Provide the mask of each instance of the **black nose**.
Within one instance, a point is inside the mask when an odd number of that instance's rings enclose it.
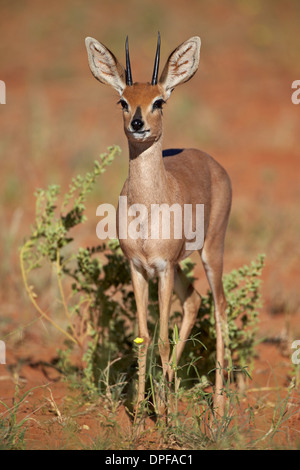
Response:
[[[131,126],[134,131],[139,131],[144,126],[144,122],[140,119],[135,119],[131,122]]]

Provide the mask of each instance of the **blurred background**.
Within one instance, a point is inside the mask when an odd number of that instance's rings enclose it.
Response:
[[[20,327],[19,339],[32,334],[30,323],[36,316],[24,293],[18,260],[19,248],[34,221],[35,200],[33,191],[53,183],[67,188],[71,178],[92,168],[93,162],[109,145],[118,144],[123,152],[113,163],[88,201],[88,221],[78,235],[77,244],[96,244],[96,207],[103,202],[117,204],[118,196],[127,173],[128,152],[117,95],[113,90],[97,82],[90,73],[84,42],[85,36],[91,36],[106,44],[124,64],[124,39],[129,35],[133,81],[147,81],[151,79],[158,30],[162,37],[161,70],[170,52],[190,36],[199,35],[202,40],[200,67],[194,78],[174,92],[164,111],[164,147],[197,147],[212,155],[225,167],[231,177],[233,188],[233,204],[225,251],[225,272],[251,261],[260,253],[266,253],[266,267],[264,271],[262,326],[263,334],[273,334],[273,328],[284,327],[288,314],[296,340],[300,335],[300,327],[297,318],[300,300],[299,277],[299,218],[300,192],[299,169],[300,107],[291,103],[292,82],[300,78],[300,4],[298,0],[241,0],[137,1],[70,0],[45,2],[34,0],[0,0],[0,79],[6,83],[6,105],[0,105],[0,215],[1,219],[0,312],[2,334]],[[207,285],[201,266],[196,271],[198,288],[207,290]]]

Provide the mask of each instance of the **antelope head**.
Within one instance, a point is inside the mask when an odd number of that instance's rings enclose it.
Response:
[[[158,74],[160,58],[160,34],[158,34],[157,47],[152,78],[151,82],[143,83],[133,82],[127,37],[125,46],[126,56],[126,70],[120,63],[109,49],[94,39],[89,37],[85,39],[90,69],[94,77],[102,83],[111,85],[120,95],[119,102],[123,111],[124,129],[129,142],[135,143],[146,142],[150,144],[160,139],[162,135],[162,109],[176,86],[186,82],[196,73],[199,63],[201,42],[199,37],[193,37],[183,43],[172,52],[169,57],[159,79]]]

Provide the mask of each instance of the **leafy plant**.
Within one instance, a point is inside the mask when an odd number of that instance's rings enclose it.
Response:
[[[81,248],[75,253],[68,248],[73,240],[70,233],[73,228],[85,221],[84,213],[86,197],[92,190],[97,179],[111,163],[120,150],[117,146],[108,148],[108,152],[100,156],[100,161],[95,161],[93,171],[73,179],[68,191],[62,199],[59,210],[58,205],[60,186],[52,185],[46,190],[40,189],[36,191],[36,218],[31,235],[20,249],[20,262],[24,284],[30,300],[40,316],[50,322],[65,338],[65,349],[60,351],[60,365],[65,372],[70,373],[78,372],[70,360],[72,350],[77,347],[81,353],[81,364],[82,382],[90,389],[97,389],[100,376],[111,358],[120,357],[126,358],[131,348],[130,329],[135,316],[135,306],[132,289],[127,288],[130,284],[129,267],[115,241],[90,248]],[[36,289],[30,282],[31,277],[35,283],[38,278],[36,273],[33,279],[33,273],[42,268],[50,268],[55,274],[59,294],[58,305],[62,306],[64,317],[60,322],[56,319],[55,311],[48,314],[49,307],[43,307],[38,303]],[[106,258],[106,264],[101,258]],[[67,327],[62,326],[67,322]]]
[[[119,151],[119,147],[112,147],[94,163],[93,171],[73,179],[67,193],[61,199],[59,186],[53,185],[46,190],[40,189],[36,191],[36,220],[30,236],[21,248],[20,257],[23,280],[30,299],[40,316],[50,322],[65,338],[65,347],[59,351],[60,367],[66,374],[80,375],[79,383],[91,391],[104,393],[111,398],[112,392],[117,392],[118,400],[127,380],[126,393],[128,397],[133,383],[132,379],[136,372],[136,359],[132,341],[137,335],[136,308],[131,282],[129,266],[120,249],[118,242],[114,241],[76,250],[73,245],[72,229],[85,221],[85,202],[97,179],[106,169]],[[258,310],[260,299],[259,286],[264,257],[260,256],[257,261],[224,277],[224,287],[228,303],[227,313],[229,322],[226,334],[226,349],[230,372],[237,369],[244,370],[253,361]],[[206,375],[214,368],[215,336],[212,296],[210,291],[202,300],[197,321],[181,361],[182,366],[176,366],[176,388],[180,382],[192,385],[195,381],[207,384]],[[29,279],[36,285],[37,270],[50,268],[55,273],[59,302],[54,307],[43,307],[38,303],[37,288],[33,287]],[[149,295],[149,330],[154,338],[158,320],[157,280],[150,282]],[[153,340],[150,379],[155,379],[154,375],[160,372],[159,359],[156,344]],[[182,266],[186,274],[192,278],[193,264],[187,260]],[[81,364],[72,363],[72,352],[74,348],[80,351]],[[170,333],[171,341],[179,342],[178,329]],[[56,314],[59,307],[63,312],[63,320],[58,320]],[[181,313],[175,312],[173,322],[180,319]],[[111,388],[114,384],[122,384],[119,389]]]
[[[256,334],[258,325],[258,313],[261,306],[260,278],[264,264],[265,255],[259,255],[256,261],[253,261],[249,266],[245,266],[231,272],[223,277],[223,282],[224,290],[227,302],[227,315],[228,325],[226,331],[224,332],[226,353],[230,373],[235,371],[239,371],[245,374],[251,372],[255,355]],[[211,291],[202,299],[197,322],[191,336],[200,332],[201,343],[198,341],[195,346],[194,357],[201,356],[201,362],[206,364],[206,371],[210,366],[212,369],[215,359],[215,343],[216,339],[213,301]],[[188,270],[192,269],[189,265]]]

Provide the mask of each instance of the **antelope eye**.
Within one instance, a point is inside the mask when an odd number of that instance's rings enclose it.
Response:
[[[162,109],[162,108],[165,103],[166,102],[162,99],[160,99],[156,100],[153,104],[152,108],[154,109],[152,110],[158,109]]]
[[[128,104],[125,100],[121,99],[118,103],[119,104],[121,104],[123,110],[129,111],[128,110]]]

